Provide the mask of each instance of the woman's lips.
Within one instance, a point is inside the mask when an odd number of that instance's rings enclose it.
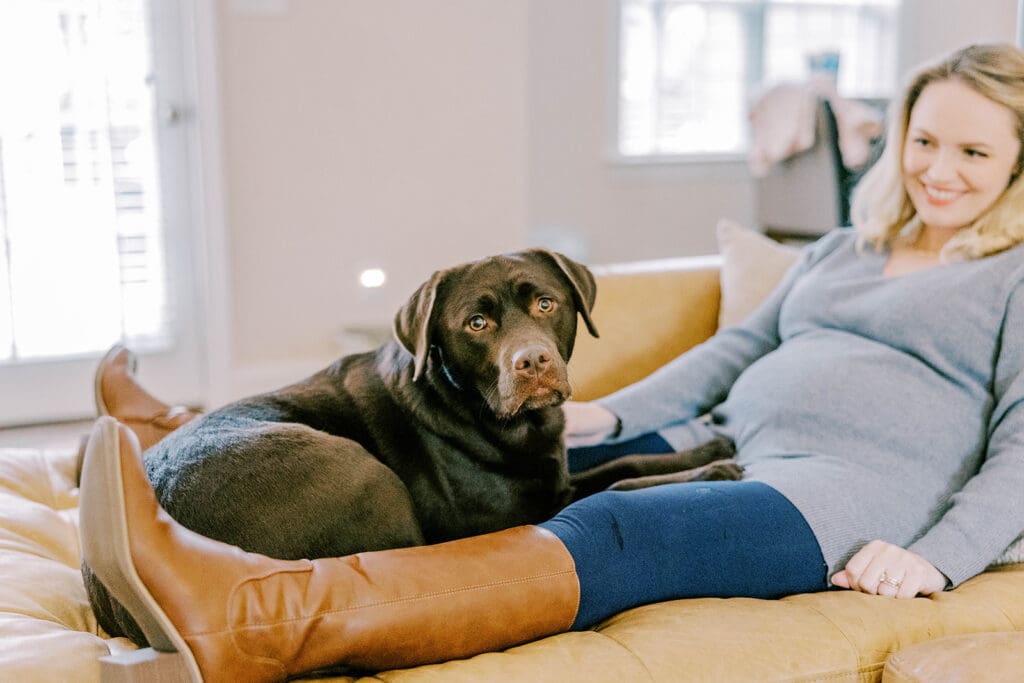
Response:
[[[951,190],[941,189],[922,184],[928,203],[934,206],[945,206],[950,204],[964,194],[964,192]]]

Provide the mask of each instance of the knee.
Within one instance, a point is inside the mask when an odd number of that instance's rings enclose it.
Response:
[[[540,525],[555,534],[566,546],[574,557],[583,552],[591,552],[596,548],[610,545],[622,549],[625,543],[623,528],[626,524],[622,517],[623,498],[631,492],[606,491],[589,496],[566,507],[550,520]]]

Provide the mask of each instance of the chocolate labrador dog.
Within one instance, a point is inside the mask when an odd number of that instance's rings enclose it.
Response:
[[[341,556],[357,552],[438,542],[546,520],[572,499],[562,437],[564,421],[561,405],[571,394],[567,371],[580,315],[592,335],[598,336],[590,316],[597,289],[589,269],[559,254],[538,249],[486,259],[437,272],[399,309],[394,322],[395,339],[373,352],[347,356],[309,378],[279,390],[235,402],[189,422],[144,453],[145,465],[161,505],[177,520],[196,532],[249,550],[284,559]],[[86,583],[101,626],[112,635],[125,634],[141,645],[145,639],[126,611],[116,604],[85,566]]]

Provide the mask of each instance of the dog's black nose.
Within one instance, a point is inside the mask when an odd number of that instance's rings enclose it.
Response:
[[[517,374],[528,375],[539,374],[543,372],[551,363],[552,356],[549,350],[540,346],[531,346],[519,350],[514,353],[512,357],[513,367]]]

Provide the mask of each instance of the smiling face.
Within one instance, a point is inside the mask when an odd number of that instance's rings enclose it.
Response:
[[[909,197],[926,230],[952,233],[972,223],[994,204],[1008,185],[1017,163],[1021,145],[1013,112],[1008,108],[980,94],[958,79],[932,82],[923,89],[912,109],[902,154],[903,182]]]

